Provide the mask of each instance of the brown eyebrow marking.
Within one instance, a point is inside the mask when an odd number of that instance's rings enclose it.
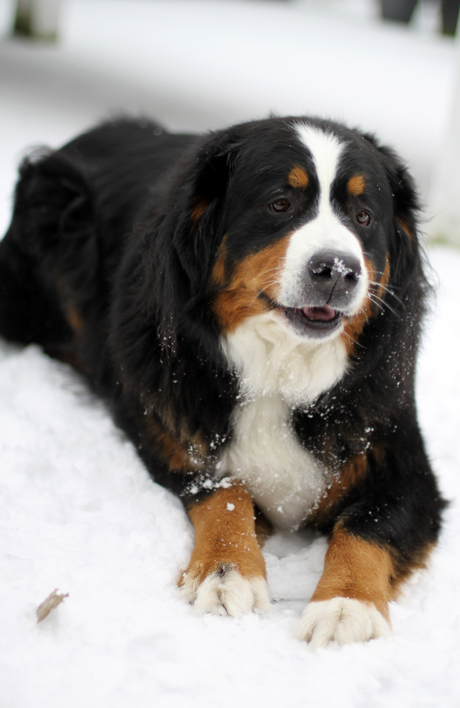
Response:
[[[308,185],[309,179],[308,175],[304,168],[298,166],[294,166],[291,170],[288,177],[288,182],[292,187],[297,188],[305,189]]]
[[[352,196],[356,196],[360,195],[364,192],[365,188],[365,178],[361,175],[355,175],[349,179],[347,186],[348,191]]]

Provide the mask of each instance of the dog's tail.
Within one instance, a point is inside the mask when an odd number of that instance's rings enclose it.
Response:
[[[20,177],[16,190],[13,217],[10,227],[0,245],[0,335],[6,339],[23,344],[36,342],[52,353],[53,348],[72,340],[75,334],[73,324],[77,320],[82,298],[87,297],[94,279],[95,258],[83,258],[81,253],[96,248],[95,227],[90,191],[85,177],[80,169],[61,152],[43,152],[27,159],[20,167]]]

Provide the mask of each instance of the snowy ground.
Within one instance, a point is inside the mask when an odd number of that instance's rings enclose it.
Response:
[[[313,652],[293,638],[298,618],[321,573],[326,541],[303,534],[275,535],[264,548],[274,609],[265,616],[250,615],[238,621],[217,617],[197,618],[179,598],[174,581],[188,558],[194,538],[179,501],[151,481],[131,447],[69,369],[46,358],[34,347],[20,350],[0,344],[0,444],[3,456],[0,483],[0,608],[0,705],[4,708],[100,708],[268,706],[370,708],[454,708],[460,704],[460,536],[459,335],[458,331],[460,251],[438,246],[428,251],[439,284],[437,304],[428,324],[419,369],[418,395],[421,421],[442,491],[452,502],[446,513],[444,534],[429,571],[418,575],[391,609],[394,636],[367,644]],[[87,2],[74,0],[67,5],[60,49],[0,42],[0,226],[7,224],[15,164],[24,146],[41,141],[56,145],[112,109],[145,110],[177,129],[200,129],[265,114],[270,110],[332,114],[376,130],[410,160],[425,193],[449,104],[453,43],[435,38],[422,23],[420,31],[379,27],[365,2],[346,0],[350,13],[327,14],[323,6],[339,7],[333,2],[285,5],[226,2],[141,2]],[[70,596],[38,626],[35,615],[36,607],[56,587]],[[329,48],[320,62],[321,82],[311,79],[309,68],[321,43]],[[244,72],[234,57],[247,61],[256,37],[258,58]],[[304,78],[312,104],[300,106],[298,87]],[[345,86],[342,71],[345,36],[350,79]],[[233,46],[221,46],[228,27],[242,30],[233,36]],[[380,94],[369,81],[370,66],[380,79]],[[0,0],[0,23],[7,24],[8,6]],[[148,28],[160,23],[160,38],[152,42]],[[142,67],[141,53],[150,56],[151,75]],[[359,83],[355,78],[359,52],[364,56]],[[170,46],[174,61],[164,63],[165,46]],[[282,55],[296,70],[279,69]],[[291,57],[278,48],[287,47],[294,32]],[[394,61],[385,84],[389,53]],[[210,38],[219,33],[221,44],[214,47]],[[192,35],[196,48],[186,61]],[[409,93],[401,111],[403,88]],[[310,39],[303,45],[298,44],[303,33]]]

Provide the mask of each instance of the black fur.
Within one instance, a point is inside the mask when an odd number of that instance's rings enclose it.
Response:
[[[186,505],[208,493],[219,451],[232,437],[231,415],[239,394],[239,383],[219,345],[220,326],[211,308],[216,289],[210,276],[224,235],[230,232],[233,264],[273,242],[281,234],[264,215],[245,214],[253,200],[269,193],[273,179],[297,157],[288,120],[272,119],[240,126],[205,137],[170,134],[148,121],[118,120],[96,128],[57,151],[34,155],[21,166],[12,224],[0,246],[0,331],[5,338],[25,344],[36,341],[51,355],[69,362],[82,372],[94,390],[108,402],[119,425],[129,434],[154,479],[178,494]],[[293,426],[303,445],[337,473],[356,455],[367,456],[367,474],[335,501],[326,513],[310,522],[327,532],[340,520],[351,533],[391,546],[404,573],[438,537],[442,504],[417,424],[414,396],[415,359],[428,289],[416,232],[417,201],[411,179],[395,155],[369,136],[318,120],[316,124],[351,142],[347,160],[373,176],[375,209],[383,215],[372,237],[363,235],[364,251],[380,274],[388,254],[391,274],[382,306],[374,309],[350,355],[352,363],[344,379],[307,409],[293,412]],[[171,468],[163,446],[165,433],[173,443],[193,450],[198,438],[206,458],[199,470]],[[337,192],[338,205],[347,197]],[[306,204],[301,218],[309,218]]]

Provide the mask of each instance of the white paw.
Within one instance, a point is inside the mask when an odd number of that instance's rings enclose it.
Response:
[[[195,612],[200,615],[207,613],[240,617],[244,614],[251,611],[264,611],[270,608],[267,583],[263,577],[244,578],[236,569],[229,567],[224,567],[223,569],[210,574],[201,582],[186,575],[183,580],[181,590],[188,602],[193,603]]]
[[[390,625],[372,603],[368,603],[349,598],[338,597],[325,601],[316,601],[309,603],[303,612],[298,633],[299,638],[307,641],[312,649],[323,647],[334,641],[341,645],[357,642],[363,642],[375,638],[387,636],[391,633]]]

